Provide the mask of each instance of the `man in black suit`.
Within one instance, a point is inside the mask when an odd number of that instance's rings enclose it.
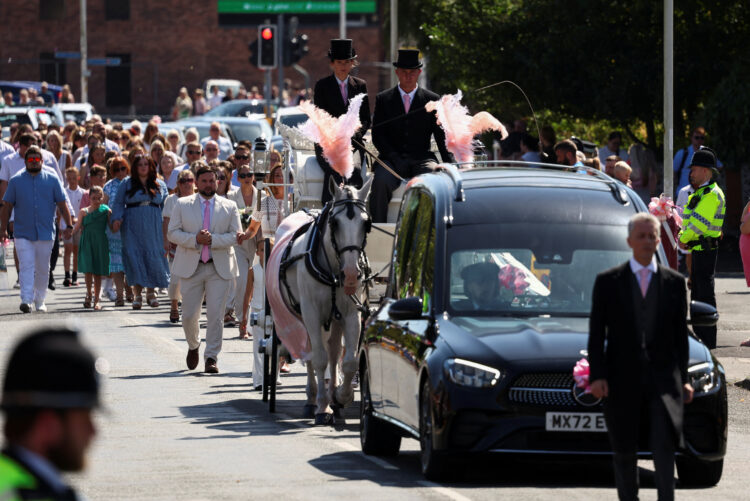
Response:
[[[405,180],[425,172],[430,172],[438,160],[430,148],[430,138],[434,135],[443,162],[455,161],[445,146],[445,136],[437,121],[435,112],[429,113],[423,108],[427,102],[440,99],[438,95],[416,85],[423,63],[418,59],[419,51],[415,50],[400,49],[397,61],[393,63],[399,82],[398,86],[377,94],[373,120],[372,138],[381,159],[396,173]],[[373,222],[386,222],[388,207],[393,192],[402,182],[380,164],[374,168],[374,180],[370,200],[370,209]]]
[[[350,100],[360,94],[365,94],[359,113],[361,127],[354,135],[352,145],[356,150],[361,150],[360,145],[364,143],[363,137],[370,126],[371,121],[369,103],[365,81],[349,74],[356,65],[356,55],[350,39],[333,39],[328,53],[332,74],[318,81],[315,86],[313,104],[319,108],[324,110],[334,117],[339,117],[347,112]],[[322,200],[323,205],[333,197],[328,188],[330,184],[329,180],[332,176],[338,185],[344,181],[338,173],[333,170],[323,156],[321,147],[316,144],[315,149],[318,162],[324,172]],[[355,169],[346,183],[361,189],[363,182],[360,169]]]
[[[637,450],[640,423],[645,423],[650,430],[650,447],[653,453],[659,500],[674,499],[674,456],[677,446],[682,447],[683,404],[692,401],[693,389],[687,379],[688,347],[688,333],[686,321],[687,296],[684,277],[671,269],[657,264],[654,256],[660,240],[660,225],[655,217],[647,213],[638,213],[630,219],[627,242],[634,252],[630,261],[598,275],[593,290],[588,349],[590,368],[591,392],[596,398],[605,398],[604,412],[614,456],[615,479],[619,498],[623,500],[638,500]]]

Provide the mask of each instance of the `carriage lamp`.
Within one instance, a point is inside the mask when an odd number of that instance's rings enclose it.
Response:
[[[688,369],[688,376],[690,384],[693,386],[696,395],[704,394],[709,392],[717,386],[720,380],[716,366],[710,361],[691,366]]]
[[[444,364],[444,370],[446,374],[453,383],[463,386],[478,388],[489,388],[495,386],[500,379],[502,375],[501,371],[491,367],[466,360],[456,358],[446,360]]]

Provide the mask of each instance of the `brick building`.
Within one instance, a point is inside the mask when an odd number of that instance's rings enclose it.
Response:
[[[230,0],[87,0],[88,58],[120,58],[120,66],[90,66],[89,100],[99,111],[107,113],[168,114],[180,87],[186,86],[191,92],[209,78],[234,78],[243,82],[248,89],[263,82],[263,73],[248,62],[249,54],[248,43],[257,39],[257,26],[267,20],[276,23],[276,13],[237,13],[236,9],[252,4],[274,8],[274,2],[238,2]],[[80,60],[55,58],[62,52],[78,52],[80,48],[79,0],[7,0],[0,3],[0,80],[46,80],[51,83],[69,83],[76,99],[80,98]],[[386,57],[382,23],[385,2],[381,0],[356,3],[367,4],[371,12],[358,14],[350,13],[346,36],[353,39],[361,64],[357,74],[367,80],[372,94],[389,85],[391,70],[377,63]],[[297,15],[299,21],[297,33],[309,36],[309,53],[297,63],[309,72],[312,84],[330,72],[326,56],[330,38],[338,38],[338,14],[301,14]],[[292,68],[285,68],[284,76],[304,88],[304,78]],[[309,2],[279,2],[279,4],[308,4],[316,2],[331,9],[332,1],[312,0]],[[273,83],[277,84],[277,72],[273,71]]]

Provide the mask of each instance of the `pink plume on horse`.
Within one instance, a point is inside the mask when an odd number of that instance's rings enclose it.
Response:
[[[425,106],[427,112],[436,111],[438,121],[445,133],[446,148],[453,154],[457,162],[471,162],[474,158],[474,136],[486,130],[499,130],[503,138],[507,136],[507,132],[500,122],[487,112],[481,112],[472,117],[466,107],[460,103],[463,94],[459,89],[455,95],[444,95],[437,101],[428,102]]]
[[[333,117],[310,102],[302,102],[299,107],[311,118],[297,128],[301,133],[321,146],[324,156],[334,170],[346,179],[352,175],[353,167],[351,144],[351,139],[360,127],[359,112],[365,94],[360,94],[351,99],[347,113],[337,118]]]

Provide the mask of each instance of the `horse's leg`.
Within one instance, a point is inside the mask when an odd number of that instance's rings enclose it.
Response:
[[[331,415],[333,411],[330,407],[325,385],[325,371],[327,364],[327,356],[326,349],[323,338],[322,324],[317,305],[311,299],[310,301],[304,300],[301,305],[302,315],[303,321],[309,336],[311,348],[311,359],[308,363],[312,364],[317,381],[316,398],[316,424],[329,424],[332,418],[325,418],[325,415]]]
[[[317,389],[314,370],[312,363],[308,360],[306,363],[307,374],[306,391],[307,401],[304,407],[303,414],[303,418],[314,418],[316,407],[316,402]]]
[[[354,311],[342,318],[344,341],[344,353],[342,365],[343,381],[341,385],[337,388],[334,400],[339,404],[343,406],[349,405],[354,399],[354,392],[352,386],[352,381],[358,367],[357,354],[360,328],[361,322],[359,313]]]
[[[328,365],[330,376],[328,387],[328,397],[330,402],[335,402],[335,392],[338,385],[338,365],[341,352],[342,326],[341,321],[333,321],[331,325],[330,334],[327,345],[328,355]]]

